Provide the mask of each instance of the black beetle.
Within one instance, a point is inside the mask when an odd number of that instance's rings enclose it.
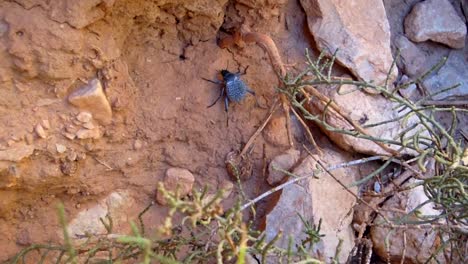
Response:
[[[225,69],[220,71],[221,76],[223,81],[213,81],[208,79],[202,78],[205,80],[213,83],[222,85],[221,92],[217,99],[211,104],[207,108],[214,106],[220,98],[224,96],[225,102],[225,111],[228,112],[229,101],[239,102],[244,99],[247,93],[250,93],[255,96],[255,92],[249,89],[249,87],[241,80],[240,76],[241,76],[240,72],[234,73],[229,72],[229,71]],[[244,74],[247,69],[245,69]]]

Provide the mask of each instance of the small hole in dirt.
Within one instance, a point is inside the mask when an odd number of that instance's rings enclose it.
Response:
[[[17,31],[16,34],[16,35],[21,37],[22,36],[24,35],[24,32],[20,30],[21,31]]]
[[[188,58],[183,54],[181,54],[180,56],[179,54],[179,59],[183,61],[184,61]]]

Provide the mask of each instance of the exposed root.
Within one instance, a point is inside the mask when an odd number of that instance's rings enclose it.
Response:
[[[305,130],[307,135],[308,135],[309,140],[313,146],[317,149],[317,151],[321,157],[323,154],[323,153],[321,149],[317,144],[314,139],[312,134],[309,128],[305,122],[302,118],[292,106],[291,105],[291,110],[297,118]]]
[[[254,43],[258,45],[268,53],[271,63],[279,79],[280,85],[283,85],[282,78],[286,75],[286,71],[275,43],[268,35],[259,33],[250,32],[244,29],[241,29],[230,36],[226,36],[219,41],[219,46],[222,48],[226,48],[233,45],[242,45],[242,43]],[[289,111],[290,107],[290,103],[284,94],[281,94],[280,97],[282,104],[283,111],[286,116],[286,123],[289,143],[292,148],[294,145],[293,139],[291,131],[290,119],[290,115]]]

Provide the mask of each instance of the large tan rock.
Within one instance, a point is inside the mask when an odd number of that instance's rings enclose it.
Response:
[[[432,228],[410,228],[406,229],[406,246],[405,263],[425,263],[430,258],[432,253],[437,251],[441,243],[438,232]],[[372,227],[370,232],[374,247],[375,252],[383,259],[391,258],[392,263],[399,263],[401,259],[403,250],[405,248],[404,244],[403,229],[390,232],[390,229],[380,225],[384,223],[383,219],[379,214],[374,221],[375,226]],[[385,215],[387,219],[398,219],[404,216],[404,213],[409,213],[421,204],[427,201],[428,199],[424,192],[423,185],[410,190],[398,193],[387,201],[385,203],[380,211]],[[418,214],[421,218],[417,220],[414,215],[407,218],[407,221],[422,221],[425,216],[432,216],[442,214],[433,208],[434,203],[428,203],[418,209]],[[436,256],[437,262],[446,263],[442,252]],[[390,242],[389,248],[384,244],[387,237]],[[408,184],[415,183],[412,179]],[[391,255],[387,256],[387,251]]]
[[[313,248],[314,255],[329,263],[335,254],[339,239],[343,239],[339,256],[340,263],[346,260],[354,245],[354,234],[351,226],[352,216],[350,212],[355,203],[355,198],[330,176],[324,173],[318,174],[316,159],[320,159],[316,156],[306,158],[293,172],[296,176],[315,175],[319,177],[310,177],[290,185],[283,189],[278,201],[272,210],[265,217],[265,229],[267,240],[271,239],[281,230],[283,234],[276,244],[283,248],[288,248],[290,237],[294,245],[300,244],[305,239],[304,224],[299,216],[303,217],[305,221],[316,224],[322,219],[320,234],[326,235]],[[348,154],[337,152],[330,149],[323,149],[324,153],[320,158],[325,166],[350,161]],[[359,178],[359,171],[357,167],[348,167],[331,172],[346,185],[348,185]],[[354,193],[356,188],[350,188]]]
[[[112,120],[112,110],[108,100],[104,92],[101,82],[97,79],[91,79],[88,84],[80,88],[72,93],[68,98],[69,102],[73,105],[83,110],[91,112],[95,118],[105,124],[109,124]]]
[[[370,0],[301,0],[301,3],[306,13],[309,28],[319,49],[325,51],[328,55],[332,55],[338,48],[337,61],[349,69],[356,77],[367,81],[374,80],[375,83],[380,84],[384,83],[393,60],[390,47],[390,28],[382,1]],[[394,69],[390,76],[392,81],[396,78],[398,70]]]
[[[71,238],[77,239],[74,241],[79,243],[81,238],[83,241],[86,234],[95,235],[101,235],[106,234],[107,230],[100,220],[101,218],[107,222],[106,215],[109,215],[112,219],[114,231],[128,228],[128,220],[130,216],[128,213],[131,208],[135,206],[135,201],[127,191],[115,191],[92,206],[84,209],[77,213],[77,214],[69,223],[67,227],[68,232]],[[61,230],[57,232],[61,235],[63,235]]]
[[[456,49],[463,48],[465,45],[465,40],[467,33],[467,28],[465,23],[458,15],[455,9],[448,0],[426,0],[416,4],[406,18],[404,23],[406,36],[407,35],[412,41],[419,42],[430,40],[441,43]]]
[[[335,102],[343,111],[349,115],[351,119],[357,123],[367,131],[368,135],[377,138],[391,140],[399,139],[399,134],[406,129],[420,122],[418,118],[414,115],[407,119],[403,119],[393,122],[381,123],[386,121],[395,119],[404,114],[395,110],[396,104],[381,95],[371,95],[364,92],[351,85],[343,85],[340,89],[340,95],[337,90],[329,87],[320,87],[319,90]],[[372,155],[388,155],[388,152],[371,140],[328,130],[324,127],[320,126],[324,132],[332,141],[345,150]],[[327,113],[324,120],[331,126],[336,128],[348,130],[354,130],[354,128],[348,121],[340,117],[333,109],[328,108]],[[313,115],[323,116],[324,107],[315,101],[306,106]],[[410,138],[421,129],[421,135],[429,136],[428,131],[421,125],[405,133],[405,139]],[[407,148],[401,151],[407,154],[416,154],[412,149]],[[399,150],[401,146],[395,145],[387,145],[394,150]],[[364,126],[378,123],[382,124],[365,128]],[[420,148],[424,149],[426,146],[420,143]]]

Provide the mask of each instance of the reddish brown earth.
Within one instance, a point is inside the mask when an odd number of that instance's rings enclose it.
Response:
[[[115,191],[128,191],[135,202],[125,214],[132,219],[154,199],[156,186],[168,168],[173,166],[189,169],[195,176],[195,187],[202,188],[205,184],[213,191],[230,179],[224,165],[226,154],[243,146],[265,118],[273,101],[277,96],[275,88],[278,82],[265,51],[254,45],[224,50],[217,46],[218,29],[224,21],[222,30],[230,30],[242,22],[253,30],[271,35],[278,44],[286,63],[292,64],[292,70],[301,68],[305,48],[310,47],[311,39],[306,27],[304,13],[293,0],[286,7],[281,0],[260,4],[255,1],[197,1],[204,7],[198,10],[195,4],[184,7],[183,1],[159,4],[148,1],[84,1],[78,4],[63,0],[54,5],[39,0],[21,1],[0,2],[0,124],[0,149],[30,144],[35,146],[34,154],[18,163],[1,162],[0,208],[1,260],[5,260],[23,247],[33,243],[58,242],[60,229],[56,215],[56,205],[63,201],[69,219]],[[113,123],[100,127],[105,135],[99,139],[69,140],[63,134],[79,111],[67,102],[67,95],[95,76],[101,79],[113,110]],[[219,86],[203,81],[201,77],[214,79],[218,70],[228,67],[233,72],[249,67],[243,80],[257,93],[256,97],[248,96],[241,104],[231,104],[227,117],[222,101],[210,109],[206,108],[219,94]],[[264,146],[268,160],[289,147],[267,143],[261,135],[255,143],[251,157],[254,162],[253,176],[245,183],[248,194],[253,197],[268,188],[262,175]],[[161,223],[166,213],[164,206],[155,205],[144,217],[146,225],[154,227]],[[50,124],[46,139],[40,138],[32,129],[46,118]],[[75,151],[81,159],[69,162],[64,156]],[[231,205],[238,195],[235,190],[226,201],[226,206]],[[66,146],[67,152],[61,154],[56,151],[56,143]],[[284,127],[275,132],[280,137],[286,137]],[[10,182],[13,169],[16,176],[14,183]],[[303,139],[299,130],[298,139]]]

